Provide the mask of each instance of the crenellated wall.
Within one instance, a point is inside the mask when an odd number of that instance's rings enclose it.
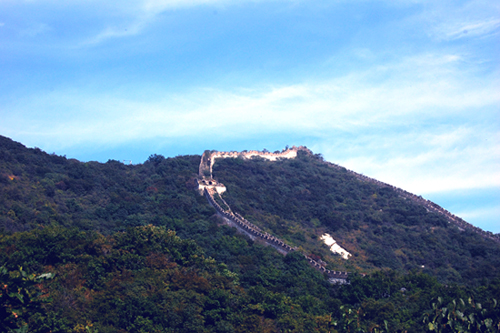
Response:
[[[327,162],[330,166],[340,170],[344,169],[359,180],[369,182],[383,187],[387,187],[391,188],[395,191],[402,197],[425,207],[428,211],[437,213],[442,215],[450,222],[463,230],[466,229],[477,233],[485,238],[500,242],[500,235],[485,231],[469,223],[438,205],[428,200],[397,187],[391,185],[366,176],[344,168],[336,164]]]
[[[229,152],[207,151],[204,152],[201,159],[199,169],[199,177],[202,178],[212,177],[212,170],[216,159],[223,158],[241,158],[250,159],[255,156],[259,156],[259,157],[273,161],[281,159],[297,158],[297,152],[301,150],[312,153],[309,149],[303,146],[298,147],[294,146],[293,147],[284,149],[278,153],[273,153],[265,151],[253,151],[255,150],[239,152],[233,151]]]
[[[293,248],[280,239],[262,231],[262,230],[247,220],[237,213],[234,213],[230,210],[224,210],[215,200],[213,196],[216,192],[212,189],[206,188],[203,191],[209,202],[216,210],[219,215],[229,221],[241,231],[253,239],[258,239],[275,248],[281,253],[285,255],[292,251],[296,251],[296,248]],[[310,265],[322,272],[327,274],[332,283],[342,283],[348,276],[348,272],[333,271],[327,269],[322,265],[310,257],[305,255],[304,256],[308,261]]]
[[[205,179],[195,179],[198,184],[198,188],[200,195],[204,195],[203,194],[204,189],[212,189],[216,191],[217,193],[221,194],[225,192],[226,188],[224,184],[220,183],[213,179],[209,179],[203,178]]]

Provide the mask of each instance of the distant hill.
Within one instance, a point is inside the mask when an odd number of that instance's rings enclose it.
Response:
[[[28,324],[32,332],[88,332],[95,329],[101,332],[162,332],[168,329],[173,332],[269,332],[340,331],[353,325],[366,332],[389,325],[389,331],[423,332],[427,326],[423,324],[424,314],[440,296],[447,302],[453,299],[473,297],[488,309],[483,315],[497,320],[500,314],[491,297],[500,299],[500,244],[475,231],[458,227],[442,214],[431,211],[393,188],[362,179],[352,172],[326,162],[319,156],[305,150],[298,150],[296,158],[271,161],[259,157],[219,159],[213,166],[213,179],[224,184],[227,190],[216,200],[224,200],[233,210],[265,232],[277,237],[331,269],[351,272],[348,285],[330,285],[325,276],[310,267],[298,252],[286,255],[225,225],[198,189],[201,155],[170,157],[152,155],[144,164],[128,165],[111,159],[106,163],[83,162],[29,148],[0,135],[0,281],[4,286],[0,308],[0,331],[10,331]],[[331,252],[320,238],[329,233],[351,256],[347,260]],[[8,290],[28,290],[32,301],[24,303]],[[356,321],[347,321],[344,311],[350,309],[363,318]],[[36,274],[55,273],[55,277],[44,275],[37,281]],[[22,270],[35,275],[21,279]],[[476,311],[472,302],[463,311]]]

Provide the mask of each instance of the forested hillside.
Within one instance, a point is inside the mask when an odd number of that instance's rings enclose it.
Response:
[[[284,256],[272,248],[251,240],[222,223],[204,197],[195,190],[200,156],[180,156],[173,158],[153,155],[142,165],[125,165],[117,161],[84,163],[29,148],[0,136],[0,331],[15,332],[352,332],[356,329],[365,332],[425,332],[446,317],[435,315],[453,309],[452,325],[470,325],[470,332],[497,331],[500,312],[495,300],[500,300],[499,245],[474,234],[451,227],[444,219],[400,198],[389,190],[355,180],[345,172],[331,168],[315,155],[299,154],[298,159],[278,161],[228,159],[215,163],[214,174],[229,189],[223,196],[232,208],[262,228],[328,263],[328,267],[352,271],[349,284],[332,285],[297,252]],[[354,255],[346,261],[330,253],[318,236],[326,231]]]
[[[322,161],[321,157],[299,151],[298,158],[273,162],[257,158],[251,160],[227,159],[216,161],[213,176],[226,185],[228,191],[223,196],[233,210],[237,211],[262,228],[313,254],[328,262],[331,269],[367,272],[377,268],[388,268],[405,271],[416,270],[426,272],[437,277],[442,282],[474,283],[486,278],[493,278],[500,273],[500,244],[469,231],[462,231],[439,214],[427,211],[423,206],[416,204],[399,195],[393,189],[358,180],[344,169],[339,170]],[[348,261],[332,255],[318,238],[326,231],[353,255]]]

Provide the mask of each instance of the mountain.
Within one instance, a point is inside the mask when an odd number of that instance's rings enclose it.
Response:
[[[0,137],[0,232],[1,331],[24,329],[35,332],[290,332],[362,330],[423,332],[440,318],[430,316],[432,303],[471,300],[458,306],[463,313],[476,315],[475,324],[484,332],[490,321],[497,325],[500,311],[493,299],[500,299],[500,246],[495,235],[482,232],[420,198],[327,162],[304,147],[272,153],[257,152],[223,153],[206,151],[203,155],[168,157],[153,154],[144,164],[128,165],[110,159],[107,163],[82,162],[28,148],[5,137]],[[349,272],[346,284],[330,284],[324,270]],[[333,253],[323,239],[327,233],[346,256]],[[231,227],[231,216],[237,216],[255,231]],[[283,242],[287,247],[281,247],[254,235],[256,230]],[[230,215],[228,220],[213,208],[218,205]],[[305,257],[313,260],[325,269],[314,269]],[[211,191],[212,205],[204,194],[204,188]],[[475,302],[481,302],[484,311],[479,309]]]
[[[273,161],[255,156],[251,158],[229,158],[218,160],[213,166],[213,176],[227,186],[227,191],[222,195],[229,206],[266,231],[285,240],[289,244],[326,261],[331,269],[364,272],[379,268],[388,268],[407,271],[416,269],[430,273],[444,282],[462,282],[497,276],[500,262],[498,236],[478,229],[432,203],[405,191],[363,176],[334,164],[328,163],[307,149],[299,149],[296,158]],[[325,233],[329,234],[353,256],[347,260],[333,255],[319,238]]]

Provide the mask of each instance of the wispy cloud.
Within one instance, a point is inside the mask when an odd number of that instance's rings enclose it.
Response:
[[[386,66],[323,81],[290,85],[235,89],[231,91],[208,88],[196,89],[189,93],[178,95],[170,94],[162,100],[146,101],[132,97],[128,99],[111,95],[103,96],[88,96],[76,91],[55,92],[55,96],[34,97],[30,104],[54,108],[53,101],[60,103],[68,110],[77,110],[81,114],[93,113],[97,120],[105,114],[120,116],[114,122],[144,113],[151,115],[146,118],[140,116],[140,121],[155,123],[164,121],[177,124],[180,133],[196,128],[199,124],[188,120],[206,116],[212,120],[208,126],[223,127],[232,124],[244,125],[257,124],[262,128],[272,130],[303,129],[320,131],[333,128],[347,130],[359,127],[390,126],[411,120],[421,124],[427,119],[455,116],[468,117],[471,108],[488,112],[488,107],[496,107],[500,102],[500,97],[497,92],[498,83],[490,80],[478,82],[471,77],[465,77],[450,64],[460,57],[453,55],[436,56],[425,55],[406,59],[398,63]]]
[[[498,141],[500,137],[496,135],[493,129],[476,126],[456,129],[433,129],[423,133],[417,133],[420,131],[410,131],[404,134],[398,133],[388,133],[382,136],[378,135],[371,137],[374,141],[378,140],[384,142],[382,147],[374,145],[373,150],[364,156],[348,157],[341,163],[354,170],[361,171],[370,176],[413,192],[422,194],[446,191],[481,188],[500,187],[500,154],[496,144],[485,139],[492,136]],[[459,138],[462,143],[454,144],[445,140],[450,137]],[[476,135],[476,131],[484,132],[480,136]],[[369,147],[365,145],[365,149],[369,151]],[[346,156],[345,152],[341,152]]]
[[[143,6],[145,11],[156,14],[166,10],[180,8],[192,7],[202,5],[209,5],[213,6],[226,4],[227,5],[232,4],[241,3],[241,1],[227,0],[145,0]]]
[[[97,35],[90,38],[79,44],[79,46],[90,46],[95,45],[110,39],[123,37],[127,37],[134,36],[140,34],[147,24],[147,19],[139,19],[135,21],[136,22],[120,25],[122,26],[110,26],[101,31]]]
[[[462,211],[457,212],[460,216],[467,219],[472,218],[498,218],[500,215],[500,208],[498,207],[490,207],[486,208],[478,209],[473,209]],[[497,232],[500,232],[500,226],[497,225]]]
[[[125,16],[122,20],[127,23],[111,24],[95,36],[88,39],[81,45],[96,45],[109,39],[134,36],[141,33],[151,24],[156,21],[159,15],[167,11],[185,9],[200,6],[211,6],[219,8],[231,5],[240,5],[245,2],[255,2],[259,0],[241,0],[237,1],[233,0],[143,0],[133,6],[134,10],[124,12]],[[267,0],[260,0],[262,2]]]
[[[474,38],[491,36],[499,33],[500,23],[498,16],[500,12],[500,5],[496,1],[468,0],[460,3],[447,1],[439,2],[426,3],[426,8],[418,18],[419,26],[427,28],[429,33],[436,39],[442,41],[446,41],[467,38]]]
[[[499,224],[500,208],[498,207],[486,207],[484,208],[462,210],[456,211],[455,215],[459,216],[467,221],[478,221],[474,224],[480,224],[482,229],[490,231],[494,233],[500,233],[500,222]]]
[[[493,33],[498,34],[500,31],[500,19],[493,18],[489,18],[481,21],[459,22],[454,22],[448,25],[440,26],[440,33],[444,39],[454,40],[455,39],[470,37],[475,37],[489,35]]]
[[[133,94],[128,97],[116,94],[89,95],[79,90],[60,91],[33,97],[31,101],[9,106],[0,129],[3,133],[30,136],[44,137],[48,145],[57,148],[79,145],[99,145],[101,141],[112,146],[150,138],[180,139],[188,137],[201,139],[207,134],[233,139],[249,138],[276,133],[287,133],[316,137],[321,144],[310,143],[332,161],[336,161],[352,169],[418,193],[490,186],[500,186],[500,135],[496,132],[500,99],[497,88],[499,83],[492,78],[476,81],[473,74],[458,70],[455,66],[463,57],[451,54],[437,55],[425,54],[407,58],[397,63],[390,64],[320,82],[305,82],[301,84],[227,90],[208,88],[199,88],[183,94],[169,94],[162,98],[144,99]],[[61,119],[47,119],[45,113],[55,109],[64,110]],[[18,113],[23,110],[38,110],[39,117]]]

